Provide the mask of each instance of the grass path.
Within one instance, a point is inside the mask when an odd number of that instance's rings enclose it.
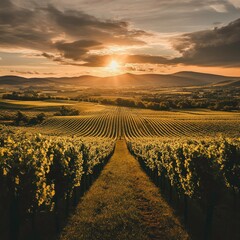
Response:
[[[189,239],[187,234],[180,224],[178,220],[173,214],[171,209],[162,198],[157,187],[151,182],[147,176],[141,169],[139,164],[129,153],[125,142],[120,140],[117,143],[114,155],[105,167],[100,176],[82,199],[77,208],[73,216],[71,217],[60,238],[62,240],[141,240],[156,239],[162,240]]]

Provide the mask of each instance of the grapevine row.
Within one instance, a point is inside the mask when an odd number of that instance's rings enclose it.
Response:
[[[223,120],[219,119],[211,120],[206,120],[202,119],[198,120],[189,115],[189,119],[184,119],[183,117],[177,120],[177,114],[172,120],[168,117],[162,116],[160,112],[155,113],[154,110],[151,116],[148,111],[117,107],[110,107],[102,111],[100,111],[95,114],[89,113],[74,117],[54,117],[46,121],[42,126],[43,131],[49,134],[60,134],[64,133],[70,135],[98,137],[108,137],[114,139],[121,137],[131,138],[140,137],[170,137],[193,136],[197,137],[202,136],[209,136],[218,134],[222,134],[235,136],[239,136],[239,121],[233,119]]]
[[[170,184],[169,195],[169,200],[171,203],[173,189],[178,193],[178,197],[184,196],[184,219],[186,225],[188,221],[188,198],[198,202],[200,206],[205,205],[207,210],[206,218],[205,222],[204,239],[208,239],[211,233],[213,218],[213,212],[215,207],[228,192],[233,194],[236,203],[237,196],[240,192],[240,138],[223,139],[203,138],[199,139],[169,138],[136,138],[134,139],[129,139],[127,144],[130,152],[137,158],[144,169],[157,185],[164,191],[166,182]],[[235,221],[238,222],[237,216]]]
[[[112,154],[114,150],[115,143],[114,140],[103,138],[95,138],[59,137],[43,136],[39,134],[29,134],[25,133],[14,134],[7,130],[2,130],[0,138],[0,190],[1,194],[0,201],[0,206],[7,208],[9,202],[9,216],[11,221],[10,228],[10,234],[13,234],[12,239],[17,239],[17,235],[20,222],[20,215],[22,220],[30,213],[35,214],[39,211],[44,211],[57,213],[58,203],[60,199],[64,199],[68,201],[79,187],[83,190],[87,187],[86,178],[89,182],[98,173]]]

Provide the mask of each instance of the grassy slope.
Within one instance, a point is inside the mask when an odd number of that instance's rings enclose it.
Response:
[[[93,240],[97,239],[106,240],[125,240],[132,239],[136,240],[159,239],[163,240],[168,239],[190,239],[181,226],[177,218],[174,216],[172,211],[160,195],[158,190],[141,169],[137,161],[129,154],[124,141],[118,141],[114,155],[99,177],[93,185],[88,193],[84,196],[77,209],[74,215],[70,218],[69,222],[60,238],[61,240],[70,239],[76,239]]]

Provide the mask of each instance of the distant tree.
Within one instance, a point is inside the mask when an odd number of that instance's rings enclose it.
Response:
[[[33,117],[30,119],[29,120],[27,124],[30,125],[34,125],[38,124],[38,120],[37,117]]]
[[[139,101],[138,103],[137,101],[136,107],[141,108],[145,108],[145,104],[141,101]]]
[[[28,123],[29,119],[28,118],[25,114],[20,111],[18,111],[16,115],[16,117],[14,121],[15,124],[19,126],[20,125],[26,125],[24,124]]]
[[[14,124],[18,126],[33,125],[39,124],[43,122],[46,118],[46,115],[43,113],[39,113],[37,116],[30,118],[26,115],[20,111],[19,110],[16,114],[15,118],[14,119]]]
[[[136,107],[135,101],[127,99],[119,98],[117,98],[115,102],[116,102],[116,105],[121,106],[132,107]]]
[[[41,123],[46,119],[46,115],[43,113],[41,113],[37,115],[37,119],[39,123]]]
[[[71,108],[66,106],[62,106],[59,111],[59,112],[54,115],[61,116],[75,116],[80,114],[79,110]]]
[[[29,118],[28,124],[31,125],[41,124],[46,118],[46,115],[43,113],[38,114],[37,116],[30,119]]]
[[[159,110],[159,104],[154,102],[150,102],[149,104],[148,102],[147,108],[149,108],[155,110]]]
[[[169,110],[170,108],[169,103],[167,102],[160,102],[159,105],[159,109],[162,110]]]

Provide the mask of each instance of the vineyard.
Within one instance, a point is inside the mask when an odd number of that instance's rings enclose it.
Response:
[[[201,228],[204,238],[208,239],[211,234],[213,221],[213,210],[220,200],[229,195],[233,195],[234,212],[236,209],[236,197],[239,193],[240,189],[239,181],[240,177],[240,144],[239,140],[240,118],[239,114],[204,111],[172,112],[157,112],[155,111],[112,107],[114,108],[108,108],[98,114],[88,113],[80,117],[74,118],[53,118],[43,125],[44,129],[48,129],[49,133],[56,134],[60,129],[66,133],[75,134],[81,136],[93,136],[108,137],[114,139],[120,138],[125,138],[130,152],[138,159],[143,168],[162,191],[168,187],[168,197],[170,204],[173,200],[173,191],[179,197],[183,199],[183,215],[185,224],[187,227],[189,219],[188,206],[191,201],[197,202],[197,205],[203,205],[206,210],[206,216],[202,224],[206,226]],[[224,203],[220,201],[220,204],[227,204],[227,208],[233,203],[228,201]],[[235,217],[237,226],[240,221]],[[235,223],[232,229],[234,231]],[[227,211],[231,212],[232,208]]]
[[[69,212],[69,202],[72,198],[76,205],[79,194],[83,194],[89,187],[94,178],[98,176],[101,170],[114,151],[115,144],[113,140],[87,138],[67,137],[55,137],[43,136],[40,134],[14,133],[10,130],[6,128],[1,130],[0,145],[0,189],[1,195],[0,202],[2,217],[7,219],[6,215],[10,217],[10,226],[5,222],[1,224],[1,232],[4,232],[4,228],[9,227],[10,239],[18,239],[20,226],[24,219],[30,216],[32,219],[32,228],[35,229],[35,215],[41,211],[54,213],[55,219],[56,230],[59,231],[59,202],[64,201],[66,205],[65,210],[67,216]]]
[[[168,194],[169,204],[173,202],[174,196],[183,202],[183,219],[185,226],[189,228],[189,202],[194,202],[196,208],[206,209],[206,219],[202,228],[204,239],[210,239],[215,207],[220,203],[227,206],[227,217],[231,217],[239,206],[238,198],[240,190],[240,131],[240,113],[202,111],[180,111],[164,112],[116,107],[105,107],[98,111],[83,111],[80,116],[55,116],[49,118],[39,126],[25,129],[15,133],[9,128],[2,127],[0,139],[0,191],[4,193],[0,199],[0,206],[5,206],[5,214],[10,216],[9,230],[12,239],[17,239],[21,219],[31,216],[34,230],[34,216],[40,211],[53,212],[56,228],[59,229],[58,216],[62,200],[66,203],[65,211],[67,216],[70,198],[76,203],[79,197],[84,193],[98,175],[112,154],[117,140],[125,139],[130,152],[139,162],[142,167],[160,189],[162,193]],[[236,240],[238,236],[235,227],[240,223],[240,216],[234,216],[233,232]],[[234,210],[229,210],[233,196]],[[6,224],[1,226],[6,229]]]
[[[42,125],[42,131],[48,134],[56,135],[64,133],[68,135],[99,137],[105,137],[114,139],[121,138],[156,137],[175,137],[190,136],[201,137],[221,135],[224,136],[238,137],[240,133],[240,113],[234,113],[208,112],[201,111],[197,112],[160,112],[148,110],[144,110],[116,107],[109,107],[97,112],[84,112],[81,116],[71,117],[52,117]]]
[[[189,201],[195,201],[195,204],[201,206],[206,212],[205,224],[202,228],[204,239],[210,239],[212,228],[215,207],[219,204],[224,204],[228,211],[232,212],[231,227],[231,231],[235,234],[237,226],[239,226],[239,215],[235,215],[238,210],[237,198],[240,192],[240,143],[239,139],[223,139],[215,140],[211,138],[204,138],[200,140],[196,139],[185,139],[179,138],[167,139],[161,139],[141,138],[128,141],[128,149],[138,160],[143,168],[148,174],[156,185],[160,187],[164,193],[167,190],[168,199],[171,204],[173,200],[173,190],[177,197],[183,200],[184,210],[183,210],[185,226],[188,226],[188,209]],[[228,195],[233,195],[233,201],[226,203],[223,199]],[[225,212],[222,217],[223,223],[227,217]]]

